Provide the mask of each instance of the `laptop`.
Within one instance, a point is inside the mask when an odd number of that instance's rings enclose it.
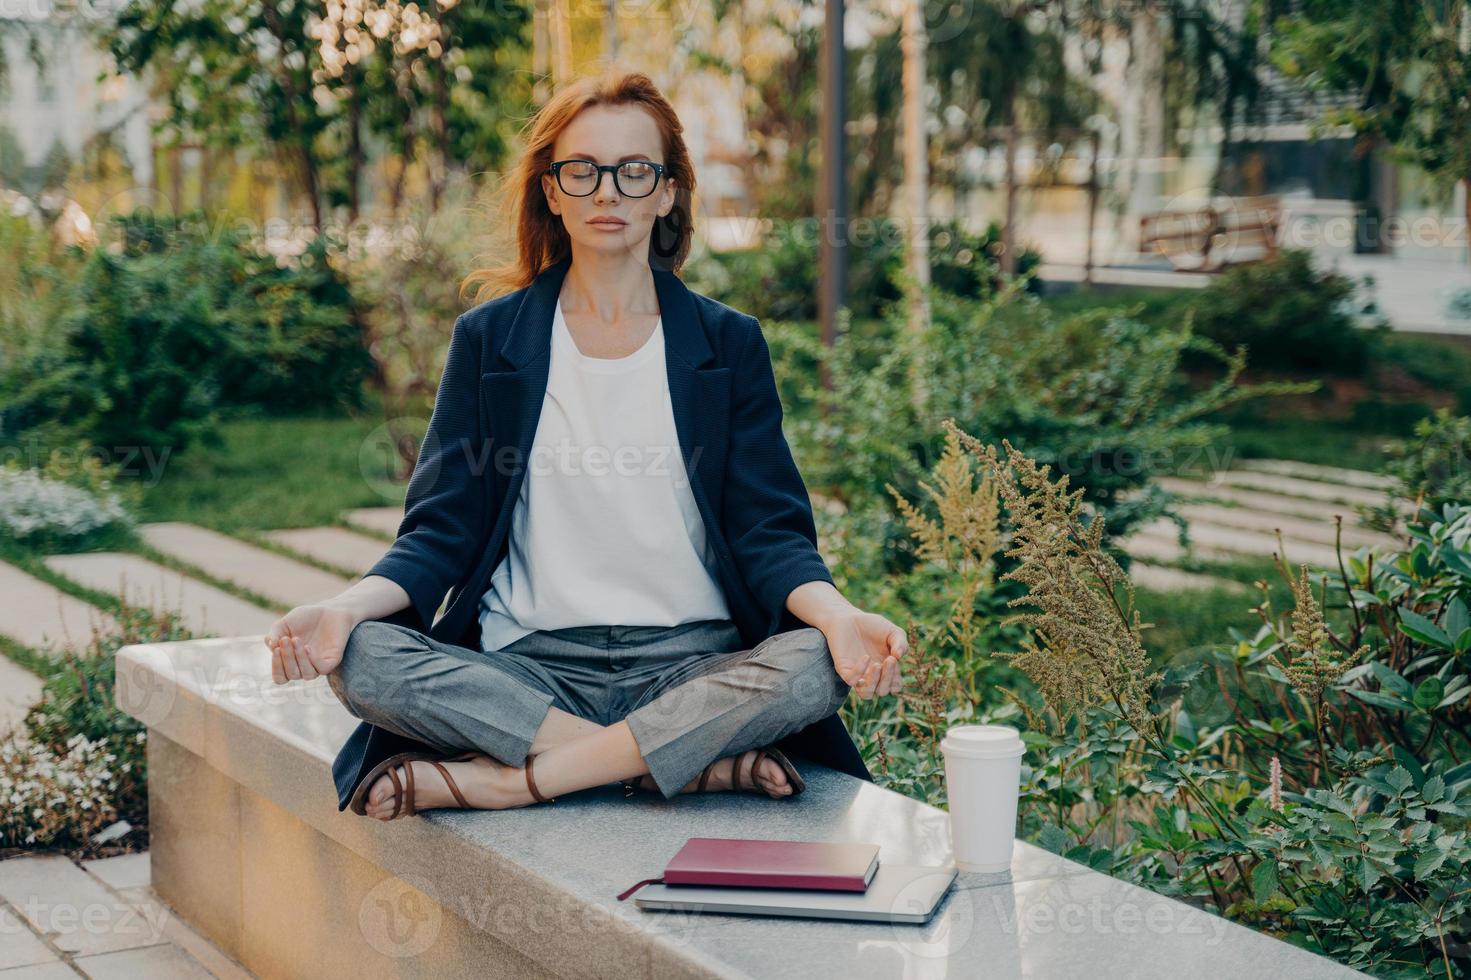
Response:
[[[655,884],[643,888],[634,899],[636,906],[647,911],[672,911],[814,918],[893,923],[923,924],[930,920],[956,877],[957,868],[881,863],[866,892],[859,893],[806,889],[744,888]]]

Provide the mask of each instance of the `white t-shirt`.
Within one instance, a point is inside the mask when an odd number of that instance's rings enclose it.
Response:
[[[508,553],[495,570],[479,605],[483,650],[496,651],[533,631],[585,625],[674,625],[699,620],[731,618],[702,519],[692,495],[679,444],[668,385],[662,316],[642,348],[622,358],[596,358],[581,353],[568,330],[559,300],[554,314],[547,388],[529,460],[512,517]]]

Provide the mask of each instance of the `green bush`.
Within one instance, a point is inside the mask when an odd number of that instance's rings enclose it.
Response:
[[[56,317],[42,341],[0,349],[0,392],[6,433],[36,431],[59,443],[79,441],[111,450],[121,447],[179,448],[212,435],[218,417],[228,410],[295,411],[360,402],[362,380],[371,367],[348,291],[327,261],[327,243],[314,240],[299,258],[284,267],[235,229],[203,229],[200,216],[171,220],[128,215],[113,219],[119,245],[92,250],[73,273],[57,268],[46,272],[57,280]],[[0,330],[0,345],[15,334]]]
[[[856,511],[883,504],[886,482],[910,496],[942,450],[937,421],[950,416],[984,439],[1006,437],[1068,474],[1117,536],[1165,511],[1169,498],[1153,489],[1154,476],[1183,466],[1223,436],[1225,428],[1200,421],[1202,415],[1243,399],[1300,388],[1286,385],[1248,386],[1237,384],[1243,361],[1182,329],[1158,329],[1106,310],[1056,317],[1044,303],[1022,293],[1019,279],[984,301],[931,290],[931,323],[921,332],[910,330],[903,309],[896,309],[869,334],[845,329],[830,350],[800,325],[764,322],[791,415],[787,427],[810,485]],[[1219,376],[1194,390],[1180,368],[1187,352],[1215,358]],[[892,521],[882,536],[897,559],[904,549],[902,529]],[[826,363],[832,382],[830,390],[797,381],[817,378],[816,364]]]
[[[1009,601],[1018,611],[1001,622],[1025,634],[1007,647],[959,643],[956,617],[911,633],[911,658],[896,712],[871,716],[859,739],[884,782],[944,805],[943,770],[934,744],[950,723],[1002,721],[1025,729],[1020,835],[1091,867],[1195,904],[1378,976],[1467,976],[1471,918],[1471,665],[1471,507],[1453,503],[1417,514],[1398,555],[1343,554],[1341,571],[1328,576],[1278,566],[1293,598],[1291,608],[1278,611],[1263,583],[1259,630],[1190,658],[1149,659],[1127,577],[1104,549],[1088,509],[1065,481],[1008,445],[1005,453],[959,432],[983,480],[938,478],[930,496],[942,522],[911,522],[915,540],[945,597],[969,618],[964,634],[994,644],[998,625],[976,621],[970,573],[1000,541],[1007,569],[996,581],[1023,587]],[[980,696],[964,677],[978,653],[993,652],[1026,678],[1011,691]]]
[[[1336,273],[1314,270],[1310,251],[1286,248],[1274,258],[1233,268],[1220,275],[1198,293],[1193,303],[1195,331],[1230,350],[1245,345],[1252,369],[1357,375],[1368,367],[1376,332],[1356,326],[1354,302],[1358,287],[1352,279]],[[1378,333],[1388,329],[1381,322]]]
[[[691,287],[763,319],[813,320],[818,316],[820,257],[817,219],[775,223],[757,248],[733,252],[706,253],[690,263],[686,277]],[[883,316],[903,295],[903,233],[900,224],[888,218],[858,218],[847,235],[847,308],[856,320]],[[1001,236],[994,222],[982,235],[970,234],[957,222],[935,222],[929,228],[932,286],[953,295],[976,300],[992,295],[1001,285],[995,256]],[[1017,274],[1026,276],[1027,290],[1041,288],[1029,274],[1040,264],[1040,254],[1028,247],[1019,258]]]
[[[148,799],[146,783],[146,729],[114,702],[116,652],[125,645],[188,639],[191,634],[173,617],[124,604],[115,618],[120,625],[115,631],[95,631],[84,647],[61,649],[48,658],[41,700],[27,712],[20,728],[0,745],[0,797],[8,801],[0,820],[0,845],[26,848],[57,847],[86,852],[93,849],[92,836],[119,819],[144,832],[148,822]],[[145,833],[124,838],[120,843],[146,846]]]
[[[1413,438],[1392,445],[1391,458],[1385,470],[1397,480],[1401,496],[1411,499],[1421,499],[1424,506],[1436,509],[1450,503],[1471,500],[1471,417],[1455,416],[1443,409],[1430,418],[1421,419],[1415,424]]]

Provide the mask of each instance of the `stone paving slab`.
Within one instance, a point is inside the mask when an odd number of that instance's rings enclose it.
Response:
[[[0,860],[0,897],[34,929],[61,951],[79,956],[157,945],[164,941],[159,914],[115,894],[64,856],[47,855]]]
[[[1219,589],[1234,592],[1244,592],[1247,588],[1241,583],[1233,580],[1137,561],[1133,561],[1129,569],[1129,576],[1136,586],[1156,591],[1171,592],[1186,590],[1208,590]]]
[[[1195,523],[1190,526],[1189,537],[1194,551],[1201,556],[1216,556],[1222,553],[1270,558],[1279,548],[1277,538],[1270,534],[1204,523]],[[1285,558],[1292,567],[1302,562],[1311,566],[1335,568],[1338,562],[1336,550],[1329,546],[1284,537]],[[1171,521],[1162,518],[1144,526],[1139,532],[1141,536],[1165,539],[1172,543],[1177,541],[1177,526]],[[1136,550],[1136,541],[1132,536],[1125,545],[1132,555],[1149,556]]]
[[[76,980],[78,974],[70,967],[58,960],[53,962],[34,966],[24,967],[0,973],[0,977],[4,980]]]
[[[1342,514],[1346,525],[1360,521],[1357,509],[1351,506],[1287,495],[1250,490],[1219,483],[1210,483],[1173,477],[1163,477],[1157,481],[1161,488],[1181,496],[1205,498],[1226,502],[1246,509],[1312,520],[1331,521],[1335,514]]]
[[[94,624],[107,631],[117,625],[109,614],[34,577],[10,564],[0,562],[0,634],[28,648],[42,652],[56,644],[82,647],[90,640]]]
[[[327,526],[323,527],[272,530],[265,533],[265,537],[277,544],[309,558],[360,575],[373,566],[384,554],[388,547],[383,540],[339,527]]]
[[[151,877],[148,852],[137,852],[98,859],[81,861],[84,870],[96,877],[109,887],[118,890],[147,886]]]
[[[42,688],[42,679],[0,653],[0,736],[18,726],[30,708],[40,700]]]
[[[44,560],[48,567],[87,587],[121,596],[125,594],[130,604],[155,609],[166,609],[176,612],[188,628],[198,635],[259,636],[268,631],[279,615],[228,593],[136,555],[116,552],[53,556]]]
[[[1387,502],[1388,494],[1384,492],[1319,481],[1259,472],[1234,470],[1218,473],[1211,485],[1221,483],[1253,490],[1343,505],[1375,507]]]
[[[1235,461],[1232,466],[1237,469],[1346,485],[1383,492],[1391,491],[1396,484],[1393,478],[1383,474],[1289,460],[1248,459]]]
[[[355,509],[343,515],[343,519],[350,525],[388,539],[395,539],[404,515],[403,507],[375,507]]]
[[[59,958],[47,944],[35,934],[18,913],[6,906],[0,904],[0,971],[7,971],[44,964],[59,963]],[[4,972],[0,972],[0,977],[9,976]]]
[[[1191,525],[1206,524],[1229,528],[1233,527],[1270,534],[1279,528],[1285,539],[1334,546],[1337,529],[1332,519],[1311,520],[1280,514],[1265,513],[1242,507],[1230,507],[1213,504],[1188,504],[1179,507],[1179,512]],[[1404,545],[1388,534],[1357,526],[1346,519],[1341,534],[1346,552],[1351,552],[1360,546],[1375,547],[1387,550],[1400,550]]]
[[[138,980],[143,977],[152,980],[214,980],[214,975],[176,945],[163,944],[154,946],[75,958],[74,965],[86,976],[95,980]]]
[[[252,980],[253,975],[189,925],[182,916],[170,909],[168,915],[163,917],[165,936],[170,943],[182,950],[205,968],[213,976],[222,980]],[[169,908],[149,886],[144,886],[119,890],[119,894],[128,900],[142,904],[152,903]]]
[[[165,522],[141,525],[138,532],[150,545],[178,560],[194,566],[221,581],[232,583],[288,608],[336,596],[352,583],[350,579],[330,573],[212,530],[183,522]]]

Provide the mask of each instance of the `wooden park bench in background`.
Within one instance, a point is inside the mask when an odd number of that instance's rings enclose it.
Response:
[[[1140,253],[1157,253],[1165,256],[1176,270],[1206,272],[1275,256],[1282,213],[1281,200],[1276,194],[1253,197],[1222,198],[1196,208],[1166,210],[1140,216]]]

